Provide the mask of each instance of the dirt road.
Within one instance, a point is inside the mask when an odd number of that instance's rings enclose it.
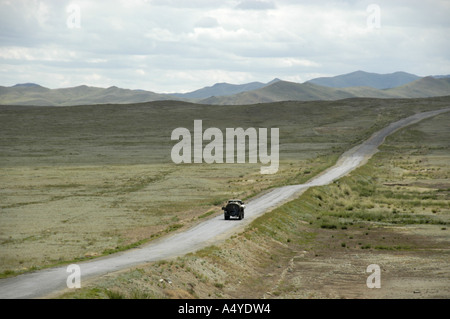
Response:
[[[406,126],[450,110],[450,108],[440,110],[420,113],[401,120],[394,123],[374,134],[366,141],[343,154],[335,165],[323,173],[304,184],[281,187],[272,190],[246,203],[245,219],[241,221],[225,221],[222,215],[203,222],[185,231],[177,233],[169,237],[160,239],[142,247],[89,261],[79,263],[81,274],[81,286],[85,280],[91,279],[97,276],[131,267],[139,264],[176,257],[199,249],[218,242],[226,238],[231,234],[242,229],[259,216],[299,195],[309,187],[327,184],[345,175],[360,165],[377,152],[377,147],[383,142],[385,137],[397,130]],[[67,272],[67,266],[63,266],[25,274],[10,278],[0,280],[0,298],[41,298],[60,290],[67,288],[67,278],[72,273]]]

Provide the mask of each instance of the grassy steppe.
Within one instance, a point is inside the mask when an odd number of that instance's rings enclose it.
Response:
[[[104,277],[79,290],[65,294],[63,298],[448,298],[450,294],[449,242],[450,204],[450,131],[448,127],[450,113],[446,113],[404,129],[387,138],[381,149],[368,163],[332,184],[310,189],[298,198],[255,220],[246,230],[219,244],[179,258],[153,263]],[[378,264],[381,268],[381,289],[368,289],[366,267],[371,264]]]
[[[242,106],[218,106],[198,105],[179,102],[158,102],[130,105],[106,105],[63,107],[0,107],[0,114],[0,261],[0,272],[7,276],[47,266],[90,258],[129,248],[170,232],[189,226],[213,214],[221,214],[220,207],[225,200],[231,197],[248,198],[267,188],[288,184],[301,183],[332,164],[341,153],[392,121],[420,111],[442,108],[448,105],[449,97],[431,99],[399,100],[354,99],[331,102],[287,102]],[[187,127],[192,131],[194,119],[203,119],[203,128],[218,127],[224,132],[226,127],[280,127],[280,171],[273,175],[259,175],[260,164],[198,164],[176,165],[170,161],[170,149],[176,143],[170,140],[171,131],[178,127]]]

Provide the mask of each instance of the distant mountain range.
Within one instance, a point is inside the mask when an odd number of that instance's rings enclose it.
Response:
[[[441,75],[422,77],[403,72],[397,72],[389,74],[380,74],[357,71],[352,73],[331,77],[321,77],[302,83],[289,82],[275,79],[267,83],[255,82],[244,84],[236,84],[220,83],[191,92],[185,93],[162,94],[149,91],[122,89],[114,86],[107,88],[88,87],[84,85],[70,88],[49,89],[33,83],[18,84],[10,87],[0,86],[0,105],[20,105],[59,106],[97,104],[118,104],[137,103],[161,100],[175,100],[208,104],[234,105],[262,103],[289,100],[309,101],[314,100],[334,100],[357,97],[380,98],[418,98],[450,95],[450,75]]]
[[[226,83],[217,83],[212,86],[199,89],[192,92],[186,93],[176,93],[170,94],[173,96],[190,99],[203,99],[208,98],[214,96],[226,96],[248,91],[256,90],[279,81],[281,81],[276,78],[268,83],[254,82],[239,85]]]
[[[33,83],[28,83],[24,84],[18,84],[11,87],[4,87],[0,86],[0,104],[5,105],[28,105],[51,106],[85,105],[88,104],[107,104],[111,103],[115,104],[136,103],[160,100],[173,100],[175,97],[164,94],[160,94],[148,91],[123,89],[114,86],[107,88],[90,87],[85,85],[69,88],[53,89],[49,89]]]
[[[357,71],[352,73],[331,77],[321,77],[309,81],[307,82],[323,86],[338,88],[355,87],[364,86],[379,89],[387,89],[397,87],[412,82],[421,78],[422,77],[404,72],[397,72],[389,74],[382,74],[370,73],[362,71]]]
[[[210,104],[229,105],[250,104],[274,102],[288,100],[310,101],[315,100],[337,100],[347,98],[365,97],[366,98],[420,98],[450,95],[450,77],[441,78],[425,77],[398,87],[382,90],[370,87],[356,86],[358,87],[335,88],[318,85],[308,82],[302,84],[284,81],[280,81],[260,89],[241,93],[235,95],[218,97],[212,97],[202,100],[201,103]]]

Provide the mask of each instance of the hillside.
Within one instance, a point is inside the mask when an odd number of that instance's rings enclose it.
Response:
[[[230,96],[220,97],[214,97],[202,100],[201,103],[210,104],[230,105],[249,104],[264,103],[288,100],[302,101],[323,100],[334,100],[357,97],[374,98],[411,98],[428,97],[445,96],[450,95],[450,78],[444,78],[438,79],[431,77],[426,77],[396,88],[381,90],[363,86],[337,89],[313,84],[309,82],[301,84],[283,81],[278,82],[257,90],[242,93]]]
[[[301,84],[287,81],[280,81],[259,89],[230,96],[220,97],[212,97],[201,101],[202,103],[209,104],[219,104],[223,105],[232,104],[249,104],[273,102],[288,100],[310,101],[315,100],[333,100],[354,97],[350,94],[338,89],[333,89],[324,87],[309,83],[305,83]]]
[[[10,87],[0,87],[0,105],[26,105],[49,106],[87,105],[90,104],[105,104],[112,103],[121,104],[136,103],[160,100],[178,99],[169,95],[156,93],[148,91],[123,89],[114,86],[107,88],[90,87],[85,85],[70,88],[50,89],[37,85],[20,84]]]
[[[51,89],[32,83],[19,84],[9,87],[0,86],[0,105],[25,105],[48,106],[88,105],[99,104],[125,104],[167,100],[175,100],[205,104],[228,105],[239,105],[287,101],[335,100],[358,97],[369,98],[420,98],[450,95],[450,78],[446,76],[431,76],[422,78],[403,72],[399,72],[383,75],[359,71],[348,74],[331,78],[320,78],[302,83],[289,82],[275,79],[268,83],[254,82],[243,84],[218,83],[210,87],[206,87],[189,93],[162,94],[149,91],[124,89],[113,86],[108,88],[91,87],[84,85],[69,88]],[[397,86],[385,89],[379,89],[374,87],[389,86],[397,85]],[[330,85],[341,86],[350,84],[354,86],[346,87],[330,87]],[[319,85],[312,82],[326,83],[328,85]],[[409,81],[417,79],[402,85],[397,84]]]
[[[322,77],[310,80],[308,82],[319,85],[336,88],[342,88],[362,86],[378,89],[387,89],[397,87],[414,81],[420,79],[420,77],[416,75],[403,72],[397,72],[389,74],[380,74],[361,71],[357,71],[352,73],[330,77]]]
[[[416,98],[417,97],[429,97],[450,95],[450,78],[446,77],[440,78],[429,77],[425,77],[411,83],[395,88],[388,90],[389,93],[398,97]]]
[[[224,96],[236,94],[243,92],[255,90],[266,86],[279,81],[279,79],[275,79],[267,83],[253,82],[242,84],[216,83],[212,86],[205,87],[188,93],[176,93],[170,94],[173,96],[190,99],[203,99],[215,96]]]

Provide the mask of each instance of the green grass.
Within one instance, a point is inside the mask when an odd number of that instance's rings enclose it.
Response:
[[[0,210],[1,256],[0,271],[9,274],[31,270],[35,266],[44,267],[131,248],[219,212],[226,199],[237,197],[246,200],[263,191],[278,186],[302,183],[333,164],[342,152],[365,139],[372,133],[391,122],[417,112],[448,106],[448,98],[396,100],[357,99],[328,102],[286,102],[240,106],[213,106],[166,102],[123,105],[105,105],[52,108],[48,107],[0,107],[0,176]],[[170,159],[170,151],[173,144],[170,140],[172,129],[179,127],[192,128],[194,119],[203,119],[203,127],[217,127],[224,131],[227,127],[280,127],[280,169],[276,175],[263,175],[259,174],[260,164],[174,165]],[[348,226],[347,212],[359,213],[361,220],[381,217],[386,221],[385,213],[397,208],[401,213],[391,220],[399,222],[407,219],[400,207],[416,205],[417,201],[430,201],[430,209],[435,210],[434,219],[424,215],[429,222],[446,224],[442,217],[446,207],[446,191],[430,191],[418,199],[406,192],[391,194],[393,190],[385,185],[383,189],[373,188],[377,180],[351,182],[346,190],[350,195],[334,190],[334,200],[321,193],[322,199],[309,205],[320,205],[320,214],[329,215],[329,223],[339,229]],[[315,219],[317,212],[309,209],[299,212],[313,225],[319,227],[323,224]],[[265,226],[274,237],[281,236],[284,242],[295,237],[279,235],[286,224],[279,227]],[[445,145],[432,145],[420,152],[446,152]],[[371,203],[369,199],[375,195],[381,203]],[[424,222],[417,211],[414,220]],[[414,137],[420,137],[422,133],[415,132]],[[409,161],[404,165],[419,165]]]
[[[433,120],[425,121],[414,126],[403,130],[394,136],[387,139],[387,145],[380,147],[383,151],[375,155],[368,164],[357,169],[349,175],[332,184],[308,190],[303,197],[302,209],[304,217],[312,224],[322,228],[335,229],[342,225],[369,223],[388,225],[406,225],[423,224],[448,225],[450,221],[449,217],[450,207],[449,194],[445,179],[450,173],[447,163],[450,154],[441,152],[441,145],[449,145],[450,137],[448,130],[443,129],[448,118],[449,114],[444,114]],[[428,144],[428,151],[424,152],[419,155],[410,155],[423,144]],[[427,172],[424,176],[410,173],[419,171]],[[394,163],[401,163],[402,169],[398,169],[399,165]],[[409,130],[416,133],[409,135]],[[439,133],[439,139],[434,138]]]
[[[438,243],[421,243],[411,235],[402,235],[396,232],[398,225],[402,228],[436,224],[448,225],[450,211],[448,177],[450,173],[448,165],[450,154],[439,147],[450,142],[450,132],[446,129],[450,113],[420,123],[397,133],[386,141],[387,145],[366,164],[334,183],[325,186],[310,188],[297,199],[289,202],[256,219],[242,232],[221,243],[170,261],[161,261],[143,268],[141,272],[131,271],[100,283],[98,287],[111,286],[122,296],[132,295],[136,284],[144,282],[152,287],[151,278],[162,278],[169,275],[179,279],[178,289],[184,289],[194,297],[202,298],[206,297],[241,296],[245,293],[272,291],[272,296],[282,297],[297,289],[306,289],[303,282],[298,286],[292,281],[279,281],[283,269],[288,269],[287,273],[303,272],[302,266],[291,271],[291,261],[302,256],[301,252],[313,253],[307,264],[323,254],[349,253],[349,258],[353,255],[370,254],[370,258],[379,254],[393,254],[394,258],[400,258],[400,254],[407,252],[409,258],[418,252],[417,259],[431,248],[434,254],[439,254]],[[421,160],[411,155],[423,143],[436,147],[420,154]],[[412,173],[422,170],[427,173],[413,180],[409,179]],[[447,227],[440,227],[442,233],[436,236],[447,236]],[[408,130],[417,130],[422,133],[409,136]],[[74,297],[92,288],[68,295]],[[331,257],[324,255],[328,265]],[[130,282],[130,275],[138,282]],[[161,286],[159,292],[168,287]],[[403,168],[399,170],[400,161]],[[143,296],[138,293],[133,296]],[[439,247],[446,247],[441,243]],[[367,196],[368,189],[371,194]]]
[[[429,246],[413,241],[408,241],[410,236],[402,237],[393,230],[399,226],[427,225],[437,223],[448,224],[449,206],[448,187],[435,179],[430,165],[439,171],[440,178],[449,175],[448,158],[450,154],[441,154],[437,161],[433,160],[436,154],[430,151],[418,163],[416,158],[407,156],[422,140],[413,141],[407,147],[400,137],[408,136],[408,129],[403,133],[390,138],[387,145],[366,164],[333,184],[309,189],[300,197],[258,218],[249,225],[243,233],[235,235],[223,243],[205,248],[172,261],[162,261],[148,267],[134,279],[145,283],[153,276],[163,277],[169,274],[187,280],[189,284],[179,286],[195,297],[222,297],[231,291],[234,296],[240,296],[238,288],[229,283],[243,282],[239,289],[246,291],[268,291],[279,278],[272,279],[268,274],[278,274],[289,265],[289,261],[303,251],[315,252],[315,259],[326,251],[362,254],[424,253]],[[415,126],[426,132],[439,132],[440,140],[433,143],[447,143],[450,132],[442,131],[450,117],[446,115]],[[131,296],[135,287],[125,281],[131,273],[107,282],[120,292],[119,296]],[[428,173],[426,177],[429,187],[423,187],[424,180],[417,181],[421,187],[412,186],[404,177],[410,175],[411,170],[417,171],[426,168]],[[299,288],[294,282],[281,281],[272,292],[272,296],[281,297]],[[392,164],[401,158],[408,162],[409,169],[398,171],[398,166]],[[367,189],[371,189],[371,196],[366,196]],[[393,184],[410,185],[398,187]],[[446,232],[446,227],[441,227],[442,232]],[[388,145],[395,145],[395,150]],[[302,272],[301,266],[296,270]]]
[[[198,215],[198,219],[203,219],[210,216],[216,212],[213,210],[209,211],[208,212],[203,214],[199,216]]]

